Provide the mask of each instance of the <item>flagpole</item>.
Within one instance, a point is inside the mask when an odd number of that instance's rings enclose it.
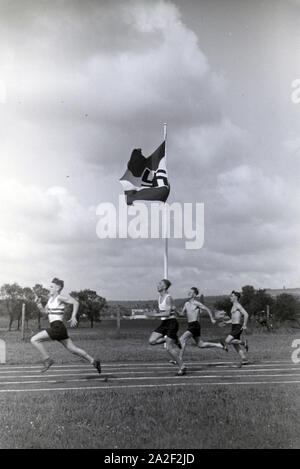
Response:
[[[168,226],[167,207],[165,202],[164,205],[164,239],[164,278],[168,279]],[[164,131],[165,151],[165,164],[167,161],[167,123],[164,123],[163,126]]]

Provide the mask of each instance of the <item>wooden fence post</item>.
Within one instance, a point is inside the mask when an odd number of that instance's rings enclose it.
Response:
[[[0,339],[0,364],[5,364],[6,362],[6,344],[4,340]]]
[[[121,326],[120,310],[118,310],[117,313],[117,336],[120,337],[120,324]]]
[[[25,338],[25,303],[22,304],[22,308],[21,325],[21,339],[24,340]]]

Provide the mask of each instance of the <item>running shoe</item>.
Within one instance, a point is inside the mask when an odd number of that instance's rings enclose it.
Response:
[[[99,374],[101,374],[101,364],[99,359],[97,359],[93,361],[93,366],[95,367]]]
[[[250,362],[248,360],[244,360],[240,362],[238,366],[238,368],[242,368],[243,365],[246,365]]]
[[[43,373],[47,371],[54,363],[54,361],[50,358],[46,358],[48,359],[44,360],[44,365],[41,371],[41,373]]]
[[[181,376],[186,375],[186,367],[182,367],[176,374],[176,376]]]
[[[224,340],[220,340],[221,345],[223,346],[223,350],[227,352],[228,352],[228,347],[225,341]]]
[[[178,363],[174,360],[169,360],[169,363],[175,365]]]

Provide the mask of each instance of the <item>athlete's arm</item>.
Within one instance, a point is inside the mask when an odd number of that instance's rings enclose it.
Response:
[[[242,328],[245,329],[247,328],[247,324],[249,316],[246,310],[240,305],[239,306],[239,310],[243,317],[243,324]]]
[[[78,323],[77,318],[76,318],[79,306],[79,302],[75,299],[70,296],[66,297],[59,295],[58,299],[63,303],[67,304],[71,304],[73,306],[72,315],[69,321],[67,322],[70,322],[71,327],[75,327],[77,324]]]
[[[182,310],[179,315],[182,316],[184,316],[186,313],[186,303],[185,303],[182,309]]]
[[[35,301],[36,304],[39,310],[42,314],[46,315],[48,314],[47,309],[46,307],[43,307],[41,300],[38,296],[36,296]]]
[[[216,321],[213,317],[211,310],[200,302],[198,301],[196,301],[195,304],[202,310],[206,311],[208,314],[212,323],[215,324],[216,322]]]
[[[166,299],[166,308],[165,312],[169,315],[171,313],[173,304],[173,301],[171,297],[172,296],[168,296]]]
[[[232,319],[231,312],[226,312],[225,310],[225,312],[224,321],[223,319],[224,324],[232,324]]]
[[[228,324],[232,323],[232,318],[230,318],[227,320],[222,321],[226,324]]]

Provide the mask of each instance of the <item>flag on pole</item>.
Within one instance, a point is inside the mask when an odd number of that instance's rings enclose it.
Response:
[[[165,149],[165,141],[163,141],[161,145],[148,157],[144,157],[140,148],[133,150],[124,175],[120,178],[126,197],[127,204],[130,205],[136,200],[153,200],[165,202],[167,200],[170,190],[166,166]]]

